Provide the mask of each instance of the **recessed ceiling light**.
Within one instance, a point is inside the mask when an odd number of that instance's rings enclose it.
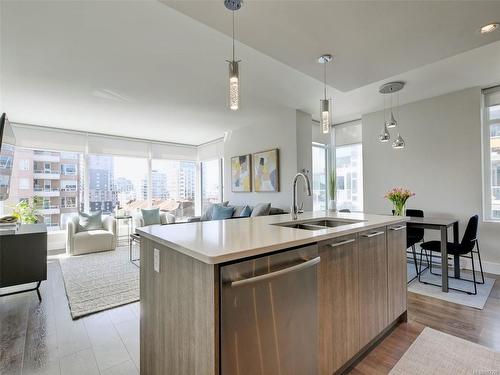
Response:
[[[499,23],[491,23],[486,25],[485,25],[480,28],[480,33],[483,34],[490,33],[494,31],[499,27]]]

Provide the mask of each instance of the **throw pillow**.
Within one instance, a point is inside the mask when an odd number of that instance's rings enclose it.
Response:
[[[154,209],[141,209],[141,212],[144,224],[146,226],[158,224],[161,224],[161,220],[159,211],[159,207]]]
[[[102,218],[102,211],[98,211],[94,212],[88,213],[79,212],[78,232],[80,232],[103,229]]]
[[[222,220],[231,218],[233,214],[234,208],[232,207],[227,207],[220,205],[214,205],[212,216],[212,220]]]
[[[240,217],[250,217],[250,216],[252,212],[251,208],[247,205],[246,205],[241,212],[239,216]]]
[[[229,203],[229,201],[225,201],[225,202],[217,204],[210,204],[209,206],[202,216],[201,215],[200,221],[208,221],[212,220],[212,216],[214,207],[215,206],[217,205],[226,207]]]
[[[269,215],[271,206],[271,203],[259,203],[261,204],[257,204],[253,209],[250,216],[252,217],[261,216],[265,216]]]

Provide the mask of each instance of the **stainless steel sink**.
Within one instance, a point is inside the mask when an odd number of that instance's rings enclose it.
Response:
[[[360,220],[355,220],[333,219],[311,219],[313,220],[304,221],[299,223],[293,222],[280,223],[272,224],[273,225],[297,229],[310,230],[314,231],[315,230],[320,230],[354,224],[362,221]]]

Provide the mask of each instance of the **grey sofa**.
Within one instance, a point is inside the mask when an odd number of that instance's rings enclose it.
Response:
[[[259,216],[276,215],[288,213],[280,208],[270,206],[268,202],[267,204],[259,204],[255,206],[249,206],[252,211],[251,217]],[[219,204],[229,207],[234,207],[233,215],[231,219],[243,218],[240,215],[243,210],[247,205],[232,205],[227,201]],[[205,212],[202,216],[191,217],[186,221],[190,222],[211,221],[212,219],[210,211],[213,205],[211,205]],[[265,206],[266,206],[269,205],[269,209],[267,211]]]
[[[160,223],[161,225],[170,224],[174,224],[176,220],[175,216],[173,214],[166,212],[161,212],[160,210]],[[144,221],[141,212],[137,212],[134,216],[134,228],[144,227]]]

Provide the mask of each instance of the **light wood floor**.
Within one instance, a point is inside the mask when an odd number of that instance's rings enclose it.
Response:
[[[29,374],[72,375],[80,374],[85,375],[118,375],[139,374],[139,304],[135,303],[88,316],[74,321],[71,319],[59,264],[57,260],[50,260],[48,264],[48,280],[42,283],[41,290],[43,301],[39,305],[36,293],[32,292],[0,298],[0,374],[5,375]]]
[[[77,374],[88,375],[98,374],[107,375],[119,375],[138,374],[139,362],[139,307],[137,303],[110,310],[73,321],[70,316],[61,273],[57,260],[50,260],[48,266],[48,281],[43,283],[41,289],[43,300],[39,305],[35,292],[0,298],[0,375],[28,374],[73,375]],[[409,299],[408,323],[400,325],[350,372],[356,375],[370,375],[387,374],[426,326],[493,348],[500,351],[500,282],[496,282],[484,310],[478,310],[411,293]]]
[[[500,352],[500,282],[497,275],[485,274],[487,276],[496,280],[491,293],[483,310],[476,309],[412,293],[408,293],[408,323],[399,325],[388,337],[362,360],[350,373],[356,375],[379,375],[388,373],[426,326],[491,348]]]

